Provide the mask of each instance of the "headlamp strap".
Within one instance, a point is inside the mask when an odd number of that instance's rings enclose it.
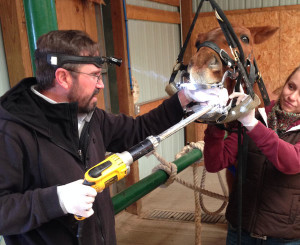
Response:
[[[114,57],[94,56],[81,56],[69,55],[58,53],[47,53],[47,60],[48,64],[49,64],[56,68],[60,67],[65,64],[93,64],[98,67],[100,67],[105,63],[115,64],[119,66],[121,65],[122,61],[121,59],[118,59]]]

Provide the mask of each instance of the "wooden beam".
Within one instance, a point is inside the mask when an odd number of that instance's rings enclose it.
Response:
[[[9,78],[11,88],[18,83],[22,78],[32,76],[32,71],[30,55],[26,25],[24,10],[23,1],[15,0],[9,1],[0,1],[0,18],[2,29],[3,39]]]
[[[139,105],[140,109],[140,111],[138,115],[142,115],[148,112],[157,107],[167,98],[169,98],[167,97],[165,98],[163,98],[152,101],[148,103],[146,103]]]
[[[130,19],[141,20],[157,22],[165,23],[180,24],[180,15],[178,12],[174,12],[161,10],[150,8],[137,6],[131,5],[126,5],[127,14],[127,18]]]
[[[182,46],[186,38],[193,20],[192,0],[181,0],[181,6],[182,26]],[[196,123],[190,123],[185,129],[185,139],[186,143],[189,142],[196,142],[200,139],[197,139],[197,128],[198,124]],[[183,61],[184,64],[188,64],[190,59],[192,56],[192,49],[193,45],[190,38],[184,54]]]
[[[85,26],[85,30],[93,40],[97,41],[98,43],[103,42],[105,41],[103,40],[99,40],[98,35],[98,30],[97,23],[96,18],[95,5],[99,3],[91,3],[93,2],[90,3],[85,5],[83,9],[83,13]],[[99,93],[97,96],[98,100],[97,107],[102,108],[100,109],[105,109],[104,91],[102,90],[101,89]],[[104,43],[100,44],[103,46],[106,44]]]
[[[133,98],[130,88],[130,84],[128,68],[128,60],[127,47],[126,32],[123,8],[123,4],[122,0],[111,0],[112,30],[114,39],[113,44],[114,42],[114,55],[123,59],[122,65],[120,67],[116,67],[118,90],[119,101],[119,105],[120,113],[123,113],[127,115],[134,115],[134,111]]]
[[[156,2],[168,5],[175,6],[179,7],[180,5],[180,0],[151,0],[149,1]]]
[[[193,20],[193,13],[192,4],[192,0],[181,0],[181,5],[182,27],[182,46],[188,34],[188,33]],[[185,51],[184,56],[183,62],[187,65],[192,55],[192,51],[193,45],[189,40],[189,42]]]
[[[56,1],[56,9],[57,17],[58,29],[61,30],[72,29],[85,31],[85,24],[84,19],[83,8],[82,4],[80,0],[71,0],[73,1],[67,0],[59,0],[61,1]],[[68,11],[65,10],[68,9]]]
[[[128,67],[128,59],[126,35],[126,30],[124,18],[123,1],[121,0],[111,0],[110,3],[111,5],[112,29],[114,40],[114,49],[116,57],[122,57],[123,61],[121,66],[116,68],[118,90],[119,102],[119,108],[120,112],[129,115],[133,116],[134,114],[133,96],[130,87]],[[126,185],[131,185],[139,181],[139,171],[137,162],[134,162],[131,166],[130,174],[126,178]],[[140,214],[141,210],[141,200],[137,201],[137,202],[126,209],[129,212],[135,214]]]
[[[105,6],[105,4],[104,0],[90,0],[88,1],[93,2],[97,4],[104,4]]]

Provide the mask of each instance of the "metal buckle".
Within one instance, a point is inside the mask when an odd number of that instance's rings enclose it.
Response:
[[[239,59],[238,50],[237,52],[236,48],[233,49],[230,45],[229,47],[230,49],[235,61],[238,61]]]
[[[220,49],[219,54],[220,58],[225,62],[228,67],[233,67],[234,63],[234,60],[231,59],[228,54],[224,49]]]
[[[267,240],[267,236],[255,234],[256,233],[250,233],[250,235],[251,237],[263,240]]]

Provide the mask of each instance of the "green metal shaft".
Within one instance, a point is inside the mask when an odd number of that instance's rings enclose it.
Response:
[[[159,170],[134,184],[128,188],[116,195],[112,198],[115,214],[119,213],[121,211],[127,207],[155,189],[167,181],[168,175],[164,170]],[[198,149],[193,149],[193,150],[180,158],[172,162],[177,165],[178,173],[198,160],[202,158],[202,152]]]
[[[30,52],[32,64],[33,71],[35,75],[34,53],[36,46],[36,41],[41,35],[53,30],[57,30],[58,28],[57,21],[55,4],[55,0],[23,0],[25,13],[27,30],[29,42]]]

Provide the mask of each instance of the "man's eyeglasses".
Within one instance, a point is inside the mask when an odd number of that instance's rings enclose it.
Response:
[[[81,72],[69,69],[64,69],[69,71],[72,72],[82,74],[83,74],[94,77],[95,78],[97,78],[97,82],[96,80],[97,84],[101,79],[102,81],[102,76],[101,72],[100,75],[91,74],[89,73]]]

